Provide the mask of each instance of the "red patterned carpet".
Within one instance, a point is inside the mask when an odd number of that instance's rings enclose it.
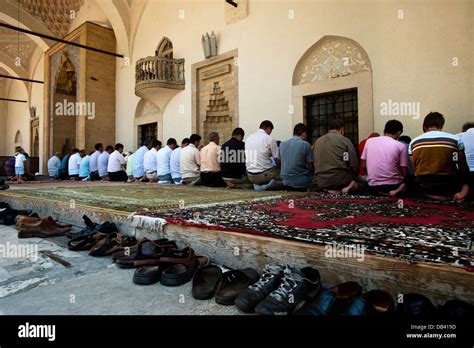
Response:
[[[360,244],[366,247],[366,251],[373,254],[396,257],[417,261],[426,261],[462,264],[473,261],[472,241],[474,237],[474,204],[447,202],[441,203],[417,199],[397,199],[362,196],[339,196],[317,193],[302,196],[256,203],[223,204],[215,206],[147,213],[146,215],[162,218],[170,223],[191,225],[221,230],[255,234],[325,244],[335,242],[342,245]]]

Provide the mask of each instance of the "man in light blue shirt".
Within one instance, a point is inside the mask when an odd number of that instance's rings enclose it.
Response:
[[[48,169],[48,174],[50,178],[50,179],[55,180],[59,178],[59,171],[61,164],[60,155],[61,157],[61,152],[56,152],[48,161],[47,165]]]
[[[171,154],[173,150],[177,147],[177,141],[173,138],[169,138],[167,142],[167,146],[164,147],[159,150],[156,156],[157,164],[157,171],[158,183],[169,183],[173,182],[171,175],[170,160]]]
[[[135,180],[139,180],[143,178],[145,176],[144,159],[145,153],[149,151],[152,147],[153,140],[150,139],[145,142],[143,146],[142,146],[136,151],[134,155],[133,168],[133,177]]]
[[[284,185],[290,190],[305,191],[312,183],[314,178],[313,173],[313,157],[310,145],[306,140],[308,135],[308,131],[306,125],[299,123],[294,128],[293,134],[294,136],[290,139],[282,142],[280,146],[281,171],[281,175]]]
[[[79,174],[79,178],[82,180],[90,180],[90,160],[91,156],[89,155],[85,155],[87,156],[82,157],[80,164]]]
[[[189,138],[184,138],[182,141],[181,146],[174,149],[171,154],[170,159],[170,168],[171,176],[175,184],[181,184],[182,178],[181,179],[180,168],[180,157],[182,148],[186,147],[189,143],[190,142]]]

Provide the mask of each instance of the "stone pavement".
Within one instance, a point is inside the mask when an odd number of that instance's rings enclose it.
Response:
[[[69,251],[66,246],[67,238],[63,237],[48,239],[33,238],[29,239],[18,239],[16,227],[0,225],[0,314],[9,315],[180,315],[222,315],[243,314],[234,306],[229,307],[218,305],[213,300],[197,301],[191,296],[191,282],[179,287],[165,287],[158,283],[150,286],[139,286],[132,283],[133,270],[123,270],[114,265],[110,258],[97,258],[89,256],[86,251],[80,252]],[[43,250],[48,250],[73,265],[69,269],[39,252]],[[21,251],[22,255],[18,255],[17,251]]]

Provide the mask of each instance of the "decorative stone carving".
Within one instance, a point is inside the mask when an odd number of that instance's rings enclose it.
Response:
[[[206,135],[212,132],[218,132],[222,140],[230,138],[232,130],[232,118],[229,111],[229,101],[227,101],[222,90],[219,82],[214,82],[212,92],[209,97],[209,101],[207,105],[206,116],[204,123],[204,134]]]
[[[49,0],[18,0],[21,6],[32,15],[41,20],[52,33],[57,37],[62,38],[68,34],[72,20],[71,15],[71,11],[78,12],[84,3],[84,0],[55,0],[54,4]]]
[[[310,48],[306,52],[297,64],[293,77],[293,85],[296,85],[345,76],[365,71],[371,71],[371,64],[367,54],[363,48],[356,41],[343,37],[325,36]]]

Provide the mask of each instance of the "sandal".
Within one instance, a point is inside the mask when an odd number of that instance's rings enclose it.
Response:
[[[128,260],[133,259],[137,251],[138,245],[139,244],[132,246],[127,249],[118,252],[113,254],[112,259],[115,263],[117,259]],[[157,240],[153,240],[154,243],[160,245],[174,243],[174,241],[170,241],[166,238],[162,238]]]
[[[136,252],[133,254],[130,253],[128,256],[124,255],[124,256],[116,259],[115,261],[118,266],[122,268],[135,268],[143,266],[150,266],[159,265],[158,261],[165,251],[169,250],[173,250],[177,248],[176,243],[173,241],[164,242],[163,244],[158,244],[150,240],[145,238],[136,245]]]
[[[192,291],[192,295],[195,299],[202,300],[209,299],[213,297],[216,291],[218,285],[222,279],[222,272],[221,268],[215,265],[209,265],[200,268],[196,272],[193,278]]]
[[[171,266],[162,272],[160,281],[162,285],[169,286],[178,286],[186,283],[192,279],[196,271],[201,267],[207,266],[209,262],[209,256],[199,256],[195,254],[194,250],[188,247],[180,251],[171,251],[160,258],[159,262],[163,265],[170,264]]]
[[[93,247],[88,255],[95,256],[108,256],[116,252],[124,250],[124,248],[136,245],[137,241],[135,237],[126,236],[116,232],[114,232],[107,235],[107,237],[102,239],[97,243]]]
[[[99,232],[98,232],[91,234],[87,235],[83,235],[73,239],[68,242],[68,248],[73,251],[90,250],[99,241],[107,237],[107,234]]]

